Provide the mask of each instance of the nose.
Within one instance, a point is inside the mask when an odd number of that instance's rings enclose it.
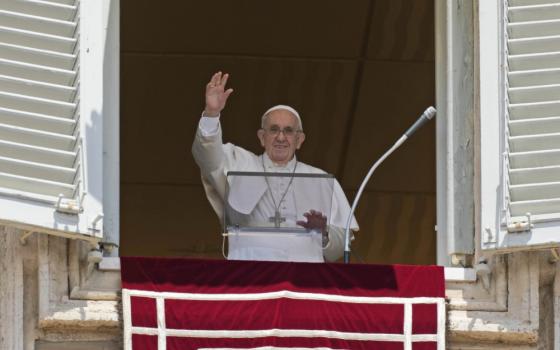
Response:
[[[280,130],[277,136],[277,140],[282,141],[283,141],[287,138],[286,137],[284,133],[284,129]]]

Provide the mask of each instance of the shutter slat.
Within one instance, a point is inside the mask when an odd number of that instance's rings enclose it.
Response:
[[[71,54],[73,53],[77,40],[73,38],[46,34],[2,26],[0,26],[0,42],[24,46],[39,49]]]
[[[72,119],[58,117],[9,109],[0,107],[0,123],[27,128],[68,135],[71,135],[75,129],[76,125],[76,121]]]
[[[534,38],[512,39],[508,40],[508,45],[510,55],[529,54],[552,52],[556,52],[560,47],[560,35],[555,36],[550,36]]]
[[[2,140],[28,144],[31,145],[53,149],[69,151],[73,150],[76,140],[74,136],[41,131],[35,129],[31,129],[12,126],[4,124],[0,124],[0,139]]]
[[[19,12],[28,14],[38,16],[67,21],[73,21],[76,11],[76,6],[62,4],[53,2],[36,0],[5,0],[0,3],[0,9],[8,11]]]
[[[34,162],[69,168],[73,167],[77,154],[74,152],[64,151],[29,145],[2,140],[0,140],[0,156],[3,157],[23,160],[25,161]]]
[[[511,23],[508,25],[509,39],[525,38],[547,36],[552,36],[560,34],[560,20],[553,20],[549,21],[539,21],[531,22]]]
[[[56,182],[60,182],[70,184],[74,182],[77,170],[72,168],[56,167],[55,166],[32,162],[28,162],[20,160],[2,157],[0,157],[0,169],[5,173],[32,178]]]
[[[519,152],[536,151],[545,150],[553,148],[556,149],[560,149],[560,131],[559,133],[534,135],[511,137],[509,138],[510,150],[512,152]]]
[[[526,87],[522,87],[512,88],[508,89],[508,93],[511,104],[527,103],[544,102],[557,100],[560,96],[560,84],[555,85],[534,86]]]
[[[550,133],[551,130],[560,130],[560,116],[558,117],[530,119],[510,121],[509,126],[510,135],[513,136],[531,135],[540,134]]]
[[[45,0],[43,1],[54,3],[69,5],[75,5],[76,1],[77,0]]]
[[[511,202],[510,206],[511,216],[521,216],[527,213],[531,213],[532,215],[551,214],[560,212],[560,198],[551,198],[553,199],[542,200]]]
[[[0,91],[0,106],[12,109],[35,113],[43,113],[63,117],[72,118],[76,107],[75,103],[60,102],[60,101],[38,98],[15,94]]]
[[[16,78],[8,76],[0,75],[0,91],[18,94],[24,94],[31,97],[35,97],[66,102],[72,102],[76,91],[76,88],[62,85],[51,84],[24,79]]]
[[[522,87],[536,86],[543,85],[552,85],[560,83],[560,68],[552,69],[532,70],[513,72],[508,74],[509,85],[511,88]]]
[[[510,6],[522,6],[535,5],[550,4],[559,3],[559,1],[557,0],[509,0],[508,2]]]
[[[37,179],[14,175],[0,172],[0,182],[4,187],[25,192],[30,192],[36,194],[40,194],[52,196],[58,196],[60,193],[66,197],[73,197],[75,186],[63,183]]]
[[[519,201],[540,200],[552,198],[560,198],[560,182],[552,182],[548,183],[528,184],[518,185],[514,185],[510,186],[510,193],[512,202]]]
[[[534,103],[512,104],[509,105],[509,114],[510,120],[528,119],[535,118],[542,118],[555,117],[559,115],[560,107],[560,100],[556,101],[540,103]]]
[[[539,5],[519,6],[510,6],[508,12],[508,16],[510,23],[517,22],[537,21],[542,20],[552,20],[560,18],[560,5],[557,1],[556,3],[552,3]]]
[[[0,74],[24,79],[28,79],[47,83],[63,85],[71,85],[74,81],[76,77],[76,72],[68,70],[60,69],[49,67],[8,60],[0,59]]]
[[[52,68],[57,68],[63,70],[72,70],[75,64],[76,56],[72,54],[65,54],[52,51],[43,50],[30,48],[28,47],[4,43],[0,42],[0,59],[19,62],[34,65]]]
[[[35,16],[31,16],[26,14],[1,10],[0,8],[0,22],[3,26],[18,29],[47,34],[59,36],[72,37],[77,25],[74,22],[55,20],[48,18]]]
[[[560,166],[560,149],[550,149],[552,150],[541,151],[519,152],[515,153],[515,152],[510,153],[510,166],[512,169],[521,168],[533,168],[551,166]]]
[[[548,69],[556,69],[560,68],[560,51],[556,52],[551,52],[535,54],[515,55],[508,55],[508,62],[510,77],[512,73],[518,71],[540,71]]]
[[[547,182],[554,182],[560,180],[560,166],[550,166],[548,167],[532,168],[512,169],[510,172],[510,180],[512,183],[519,184],[540,183]]]

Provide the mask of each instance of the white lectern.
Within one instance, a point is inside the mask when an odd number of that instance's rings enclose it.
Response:
[[[224,209],[224,236],[228,238],[228,259],[237,260],[283,261],[306,262],[323,262],[322,231],[319,227],[305,229],[307,218],[303,215],[313,210],[321,214],[326,228],[330,222],[330,215],[332,208],[334,177],[329,174],[252,172],[237,172],[228,172],[226,195]]]

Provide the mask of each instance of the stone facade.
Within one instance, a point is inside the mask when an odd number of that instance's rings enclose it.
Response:
[[[49,349],[118,349],[122,347],[121,309],[119,301],[120,275],[118,270],[101,270],[98,265],[87,263],[88,243],[40,234],[30,235],[23,243],[20,239],[24,232],[8,227],[0,227],[0,349]],[[512,253],[488,257],[486,264],[476,265],[477,281],[448,281],[446,285],[448,301],[448,317],[447,349],[560,349],[560,281],[557,263],[550,251]]]
[[[116,271],[101,271],[95,266],[87,262],[88,243],[34,233],[23,242],[19,240],[24,232],[8,227],[0,227],[0,349],[121,349],[122,337],[120,322],[120,305],[118,299],[120,284],[120,273]]]

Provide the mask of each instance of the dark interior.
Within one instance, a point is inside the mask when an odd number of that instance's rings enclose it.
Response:
[[[256,136],[261,114],[270,106],[281,103],[292,105],[300,112],[307,138],[297,158],[336,175],[351,201],[368,169],[402,134],[426,107],[435,103],[434,39],[434,0],[306,0],[261,1],[257,0],[173,1],[121,0],[121,255],[156,256],[221,257],[220,225],[204,194],[199,172],[190,152],[193,136],[204,105],[204,87],[213,72],[220,70],[231,73],[229,85],[235,89],[222,116],[224,140],[261,153]],[[380,167],[371,180],[358,208],[357,218],[361,228],[353,244],[353,260],[373,263],[435,264],[436,259],[435,126],[433,122],[421,130]]]

